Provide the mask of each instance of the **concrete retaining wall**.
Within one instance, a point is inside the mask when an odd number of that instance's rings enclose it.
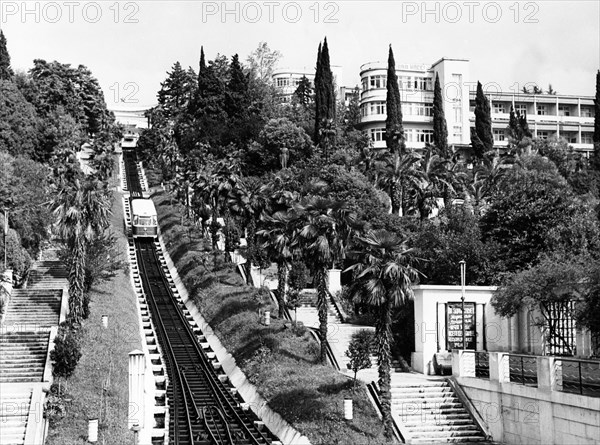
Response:
[[[541,444],[597,444],[600,440],[600,398],[562,392],[560,379],[556,378],[556,369],[560,360],[552,357],[537,357],[537,387],[527,386],[510,382],[507,374],[508,356],[503,353],[490,353],[489,370],[490,379],[472,377],[475,371],[466,366],[460,366],[459,362],[471,354],[455,350],[453,354],[453,371],[456,379],[487,425],[494,441],[509,444]]]

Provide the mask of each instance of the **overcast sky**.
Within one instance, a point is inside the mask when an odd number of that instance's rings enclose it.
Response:
[[[109,107],[124,108],[123,99],[131,106],[156,103],[156,93],[174,62],[197,69],[201,44],[209,60],[219,53],[229,56],[238,53],[242,62],[261,40],[283,53],[280,67],[314,67],[318,42],[327,36],[332,64],[343,66],[343,84],[350,86],[358,84],[360,66],[369,61],[386,60],[388,44],[392,43],[397,63],[432,63],[443,57],[470,59],[470,79],[499,84],[503,92],[532,81],[546,89],[549,82],[561,94],[594,95],[595,72],[600,68],[600,4],[599,0],[518,2],[459,1],[455,2],[367,1],[308,2],[276,1],[239,2],[203,1],[98,1],[25,2],[0,0],[0,26],[6,35],[13,68],[27,71],[35,58],[87,66],[101,82]]]

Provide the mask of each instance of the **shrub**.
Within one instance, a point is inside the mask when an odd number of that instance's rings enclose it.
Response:
[[[373,333],[367,330],[361,330],[354,333],[350,342],[348,349],[345,353],[350,360],[347,365],[350,370],[354,372],[354,387],[356,384],[356,376],[358,371],[372,367],[370,356],[374,337]]]
[[[53,362],[53,376],[60,378],[67,378],[72,375],[82,355],[79,339],[79,335],[75,329],[64,323],[60,326],[54,341],[54,348],[50,356]]]

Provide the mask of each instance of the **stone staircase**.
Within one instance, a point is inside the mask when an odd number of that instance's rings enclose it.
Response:
[[[25,438],[29,413],[31,405],[32,395],[31,388],[26,390],[14,392],[0,391],[0,444],[5,445],[20,445],[25,443]]]
[[[463,443],[477,442],[488,443],[484,434],[479,428],[450,385],[445,379],[392,378],[392,414],[400,428],[407,443],[418,444]]]
[[[63,263],[56,258],[56,249],[48,249],[50,250],[44,253],[44,257],[49,257],[52,259],[43,259],[40,261],[36,262],[34,266],[30,272],[26,288],[30,290],[59,289],[68,288],[68,273]]]
[[[62,295],[62,290],[50,289],[46,290],[44,289],[26,288],[28,289],[14,289],[12,293],[11,299],[4,322],[4,325],[7,330],[18,331],[27,331],[48,330],[53,326],[57,326],[59,323]]]
[[[319,327],[319,322],[318,313],[316,305],[317,301],[317,293],[316,289],[306,289],[301,292],[300,299],[300,307],[297,308],[297,320],[302,322],[306,327],[317,328]],[[328,307],[328,330],[335,332],[342,323],[342,322],[331,301]],[[328,333],[328,338],[333,337]],[[291,314],[293,318],[293,310]]]
[[[0,335],[0,383],[5,382],[42,382],[46,362],[50,333],[48,330],[12,332],[7,330]]]

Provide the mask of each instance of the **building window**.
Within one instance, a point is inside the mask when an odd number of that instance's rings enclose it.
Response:
[[[362,89],[363,91],[367,91],[369,88],[369,81],[368,77],[363,77],[362,80]]]
[[[433,114],[433,104],[427,103],[416,103],[415,105],[414,114],[418,116],[432,116]]]
[[[385,75],[374,75],[376,76],[371,76],[369,77],[370,81],[370,88],[373,89],[386,88],[387,76]]]
[[[547,131],[538,131],[537,133],[537,137],[541,139],[548,139],[549,135],[549,132]]]
[[[577,143],[577,134],[575,133],[562,133],[562,137],[564,137],[567,142],[573,144]]]
[[[366,104],[362,104],[360,108],[361,112],[361,117],[364,117],[368,115],[367,111],[368,111],[367,105]]]
[[[593,133],[582,133],[581,136],[581,143],[584,144],[593,144]]]
[[[405,128],[404,133],[405,142],[414,142],[414,133],[412,129],[406,129]]]
[[[506,113],[505,103],[493,103],[493,112],[496,113]]]
[[[411,77],[407,76],[400,76],[399,79],[399,85],[400,89],[407,90],[412,90],[413,88],[413,84],[411,81]]]
[[[527,112],[527,105],[525,104],[515,104],[514,107],[515,112],[517,112],[521,115],[525,115]]]
[[[461,122],[462,122],[463,116],[462,108],[460,105],[456,105],[453,107],[454,115],[454,122],[458,123]]]
[[[415,136],[416,142],[428,143],[432,143],[433,141],[433,130],[425,129],[417,129],[416,132]]]
[[[505,130],[503,129],[493,129],[493,138],[495,142],[501,142],[505,141]]]
[[[558,115],[561,116],[571,116],[571,107],[566,105],[559,105],[558,108]]]
[[[537,115],[547,115],[548,113],[548,107],[545,105],[537,105]]]
[[[379,101],[375,102],[370,102],[369,105],[369,114],[372,115],[376,115],[387,114],[386,107],[386,102],[384,101]]]
[[[581,116],[584,117],[594,117],[594,113],[592,108],[588,107],[581,107]]]
[[[385,140],[385,128],[377,128],[373,129],[370,129],[370,134],[371,138],[374,142],[383,141]]]
[[[458,139],[462,139],[462,134],[463,136],[462,130],[462,126],[455,126],[457,125],[453,126],[453,137]]]
[[[403,115],[410,116],[433,116],[433,104],[429,103],[402,103],[402,107],[401,105]]]
[[[431,91],[432,89],[432,85],[431,78],[427,77],[415,77],[413,81],[413,83],[414,89],[418,90],[422,90]]]

